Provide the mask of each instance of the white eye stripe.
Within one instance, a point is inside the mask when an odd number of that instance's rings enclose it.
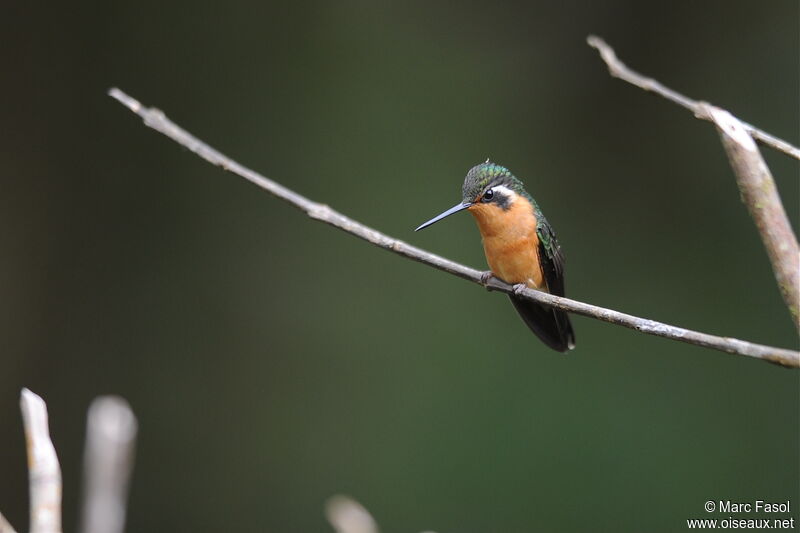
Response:
[[[497,185],[491,189],[494,194],[498,194],[513,201],[517,195],[514,191],[502,185]]]
[[[495,194],[499,193],[510,198],[514,197],[518,194],[513,191],[504,185],[495,185],[492,189]]]

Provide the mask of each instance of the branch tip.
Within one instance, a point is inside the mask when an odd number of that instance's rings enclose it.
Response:
[[[118,88],[113,87],[108,90],[107,94],[127,107],[135,113],[139,113],[142,108],[141,103],[137,100],[131,97],[124,92]]]
[[[122,533],[124,529],[129,481],[133,463],[134,448],[137,429],[137,420],[130,407],[124,399],[116,396],[103,396],[95,399],[88,410],[85,448],[84,455],[84,502],[81,531],[85,533]]]
[[[30,514],[30,529],[32,533],[61,533],[61,504],[62,486],[60,465],[49,433],[47,408],[43,399],[28,389],[23,387],[20,397],[20,404],[26,438],[29,470]]]

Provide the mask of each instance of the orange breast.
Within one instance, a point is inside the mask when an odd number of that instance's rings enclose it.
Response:
[[[482,237],[485,254],[491,271],[499,278],[511,284],[524,283],[532,288],[546,289],[538,256],[539,239],[536,230],[537,221],[530,203],[526,198],[518,196],[507,211],[494,204],[475,204],[469,208],[477,223]]]

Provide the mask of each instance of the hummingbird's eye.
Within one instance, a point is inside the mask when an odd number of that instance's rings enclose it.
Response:
[[[492,189],[488,189],[483,195],[482,200],[484,202],[489,202],[493,199],[494,193]]]

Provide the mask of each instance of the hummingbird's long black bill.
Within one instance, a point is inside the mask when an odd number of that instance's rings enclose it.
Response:
[[[453,207],[440,214],[416,228],[415,231],[418,231],[427,227],[442,219],[447,217],[455,213],[468,208],[473,204],[471,203],[460,203]]]

